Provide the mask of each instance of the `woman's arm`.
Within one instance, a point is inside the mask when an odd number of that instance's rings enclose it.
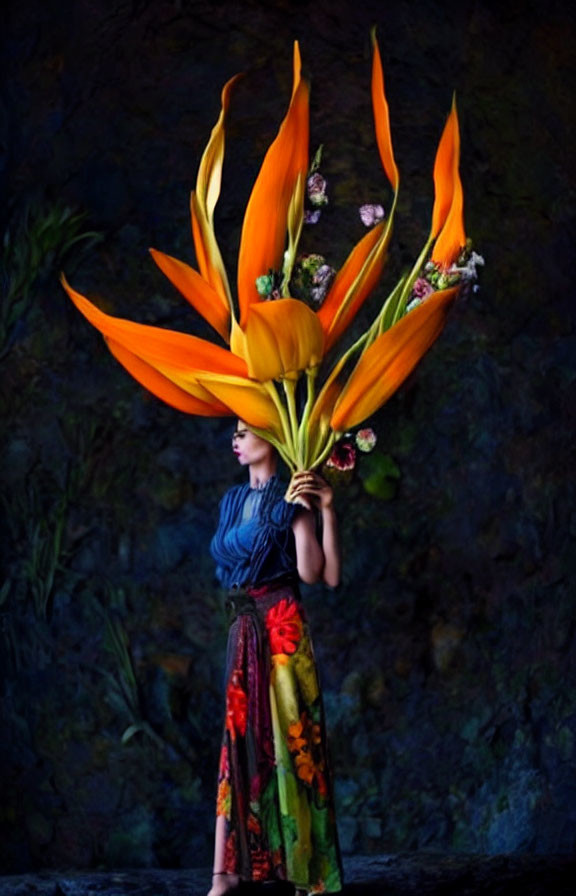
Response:
[[[306,508],[294,521],[293,528],[296,544],[297,563],[299,576],[307,585],[321,580],[333,588],[339,584],[341,567],[341,559],[338,536],[337,520],[333,504],[333,491],[326,481],[315,472],[304,471],[294,474],[289,489],[292,499]],[[318,543],[313,508],[319,509],[321,513],[322,533],[322,545]]]

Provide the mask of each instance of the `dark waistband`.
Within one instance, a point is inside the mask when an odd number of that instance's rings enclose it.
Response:
[[[272,593],[282,588],[291,587],[298,595],[298,577],[291,575],[283,575],[270,581],[257,585],[252,585],[248,584],[242,585],[233,585],[228,591],[228,597],[240,594],[246,594],[256,598]]]
[[[258,614],[258,600],[289,587],[294,593],[294,596],[299,599],[298,579],[294,577],[283,576],[257,586],[234,586],[227,592],[226,607],[231,622],[240,615]]]

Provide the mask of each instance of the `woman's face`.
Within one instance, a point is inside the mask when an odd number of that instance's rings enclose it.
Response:
[[[270,458],[273,452],[272,446],[265,440],[251,432],[243,421],[238,420],[237,425],[232,437],[232,443],[233,451],[240,464],[245,465],[249,465],[258,463]]]

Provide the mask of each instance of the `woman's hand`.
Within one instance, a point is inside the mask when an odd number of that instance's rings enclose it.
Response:
[[[299,504],[310,510],[317,509],[321,511],[330,509],[333,505],[333,491],[330,485],[317,473],[313,471],[298,471],[293,474],[286,495],[286,500]]]

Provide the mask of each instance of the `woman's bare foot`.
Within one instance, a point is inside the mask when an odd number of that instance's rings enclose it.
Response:
[[[212,886],[207,896],[222,896],[239,885],[239,875],[228,873],[213,873]]]

